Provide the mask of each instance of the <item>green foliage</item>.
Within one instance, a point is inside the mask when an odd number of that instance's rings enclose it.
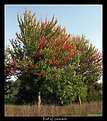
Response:
[[[9,81],[5,81],[5,94],[4,99],[5,103],[8,103],[15,104],[17,99],[17,95],[19,91],[20,83],[20,81],[18,80],[14,82],[15,81],[10,80]]]
[[[88,89],[88,92],[87,99],[89,102],[92,101],[102,101],[103,97],[102,99],[103,95],[102,90],[102,85],[103,87],[102,83],[96,83]]]
[[[84,84],[83,79],[81,75],[80,76],[76,74],[76,70],[75,72],[76,66],[72,65],[70,65],[65,69],[59,70],[55,68],[54,69],[53,67],[53,72],[52,70],[51,68],[50,72],[51,70],[50,74],[50,78],[48,79],[47,80],[46,86],[48,91],[51,93],[51,97],[53,94],[54,98],[55,96],[57,100],[57,103],[62,104],[60,105],[68,104],[76,100],[77,95],[80,95],[81,99],[84,100],[86,96],[86,91],[87,93],[85,82]]]

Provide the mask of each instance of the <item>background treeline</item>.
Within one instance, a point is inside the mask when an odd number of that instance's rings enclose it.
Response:
[[[9,81],[7,81],[5,87],[5,96],[4,98],[5,104],[35,104],[37,101],[37,90],[34,89],[36,88],[32,88],[32,83],[31,86],[29,82],[28,85],[24,86],[26,85],[22,85],[20,88],[21,82],[20,80],[13,81],[11,80]],[[102,93],[102,88],[103,84],[101,83],[97,83],[92,87],[90,87],[89,91],[86,97],[84,98],[83,96],[82,101],[83,102],[87,102],[102,101],[103,96]],[[45,90],[42,94],[42,103],[45,104],[58,104],[58,100],[57,100],[56,96],[52,95],[48,90]],[[72,102],[78,103],[78,101],[75,97],[75,100]]]

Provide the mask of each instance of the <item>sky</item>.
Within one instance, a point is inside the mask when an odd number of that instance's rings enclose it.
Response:
[[[103,44],[102,35],[102,5],[64,5],[38,5],[31,4],[27,5],[18,5],[16,4],[12,5],[8,4],[10,5],[5,5],[5,48],[8,47],[8,44],[11,48],[10,44],[9,39],[15,39],[16,37],[15,33],[17,32],[20,33],[20,29],[18,25],[17,16],[17,14],[22,15],[24,14],[25,9],[31,10],[32,13],[36,13],[36,16],[37,20],[38,20],[42,19],[43,21],[46,17],[51,20],[54,14],[55,19],[59,20],[58,21],[58,25],[61,25],[62,28],[65,27],[67,31],[67,33],[75,36],[79,35],[80,36],[85,35],[88,40],[102,53],[102,42]]]

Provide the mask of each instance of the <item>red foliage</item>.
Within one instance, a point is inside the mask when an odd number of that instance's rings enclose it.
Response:
[[[65,47],[66,51],[67,50],[70,48],[70,44],[67,44]]]
[[[46,39],[42,39],[42,41],[39,47],[42,51],[43,50],[46,44]]]
[[[44,37],[40,37],[38,40],[39,45],[39,49],[38,50],[35,54],[35,59],[39,57],[40,55],[40,51],[42,51],[43,50],[45,46],[47,41],[46,40]]]

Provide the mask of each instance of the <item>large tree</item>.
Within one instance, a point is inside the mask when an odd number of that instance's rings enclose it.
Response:
[[[57,20],[54,20],[54,15],[51,21],[45,19],[45,21],[37,21],[36,17],[35,19],[35,14],[32,15],[30,11],[25,10],[24,16],[23,17],[18,15],[17,17],[21,33],[20,34],[16,33],[16,39],[10,41],[13,48],[11,50],[9,47],[8,51],[9,55],[9,60],[7,64],[5,64],[5,73],[9,75],[14,74],[18,75],[17,76],[20,80],[24,80],[24,77],[29,76],[29,81],[35,81],[35,84],[38,91],[38,97],[39,101],[38,101],[40,104],[40,93],[43,86],[50,77],[51,75],[52,77],[52,71],[49,71],[49,69],[57,71],[57,69],[62,69],[66,67],[71,58],[75,56],[77,53],[77,48],[71,40],[69,35],[66,32],[64,27],[64,29],[60,28],[62,27],[55,24],[57,24]]]

